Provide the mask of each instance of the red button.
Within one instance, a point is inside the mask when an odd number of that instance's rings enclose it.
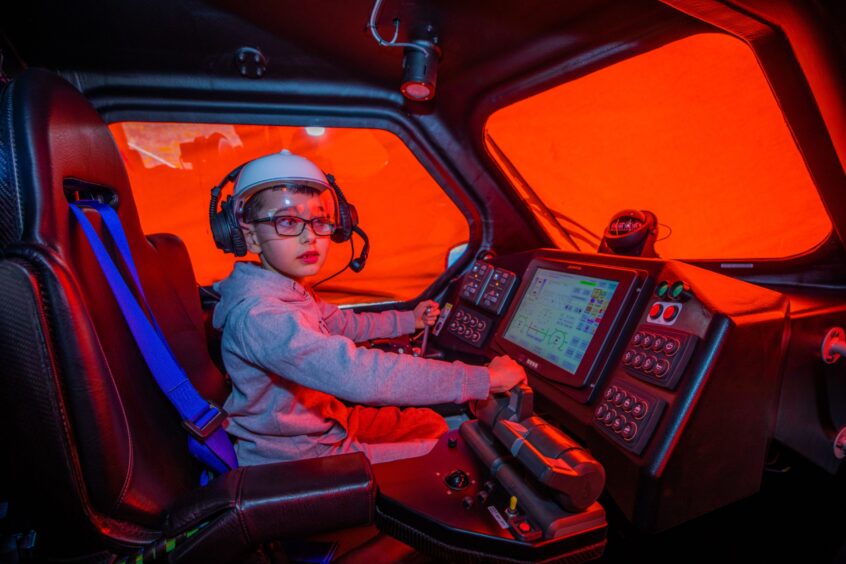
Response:
[[[668,322],[674,320],[678,314],[679,310],[677,306],[672,305],[667,307],[664,311],[663,315],[663,319]]]
[[[519,524],[518,527],[521,532],[526,533],[531,531],[531,527],[528,523],[524,521]]]
[[[655,303],[650,310],[649,315],[649,317],[653,319],[658,318],[661,314],[663,310],[663,306],[659,303]]]

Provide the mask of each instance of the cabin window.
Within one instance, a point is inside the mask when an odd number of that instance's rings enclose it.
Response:
[[[580,249],[593,253],[599,241],[587,232],[600,235],[614,212],[630,208],[650,210],[657,214],[660,226],[656,251],[665,258],[718,259],[782,258],[806,252],[824,240],[831,231],[831,223],[775,99],[750,47],[736,38],[718,34],[695,35],[588,74],[496,111],[488,120],[486,130],[488,150],[524,198],[531,201],[532,191],[575,236]],[[562,248],[572,249],[540,208],[535,204],[536,214]]]
[[[450,249],[469,240],[468,221],[397,135],[383,130],[342,128],[124,122],[110,125],[127,167],[144,233],[170,232],[180,236],[187,245],[199,284],[208,285],[229,275],[236,258],[217,250],[210,233],[208,213],[211,188],[236,166],[248,160],[286,148],[310,159],[325,171],[333,174],[348,200],[357,207],[361,226],[370,238],[371,250],[366,267],[359,275],[348,270],[319,287],[322,298],[337,303],[367,303],[410,300],[420,295],[444,270]],[[339,271],[350,260],[350,243],[332,244],[328,260],[313,282]],[[356,257],[363,242],[355,235]],[[231,194],[231,184],[225,188],[222,197]]]

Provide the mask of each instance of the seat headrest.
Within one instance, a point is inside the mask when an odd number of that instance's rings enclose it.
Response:
[[[64,79],[46,70],[28,69],[5,88],[0,105],[0,129],[3,133],[0,143],[0,248],[18,241],[41,244],[49,244],[61,253],[69,238],[68,194],[81,186],[90,187],[94,192],[107,194],[106,199],[113,201],[129,237],[142,235],[124,164],[107,126],[86,98]]]

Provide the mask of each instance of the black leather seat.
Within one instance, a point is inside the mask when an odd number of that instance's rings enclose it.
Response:
[[[67,204],[80,195],[93,195],[112,204],[122,219],[149,303],[171,347],[197,389],[208,399],[221,402],[227,393],[224,380],[208,356],[196,286],[185,247],[174,236],[143,236],[123,163],[106,126],[87,100],[68,83],[47,71],[29,70],[5,88],[0,109],[0,250],[0,439],[12,510],[23,511],[34,520],[43,557],[108,559],[113,555],[132,555],[148,545],[205,523],[201,530],[168,555],[172,560],[219,561],[248,559],[264,541],[369,523],[374,513],[375,486],[367,459],[354,455],[238,469],[199,489],[200,465],[189,455],[179,417],[149,373],[88,244]],[[99,230],[99,216],[88,214]]]

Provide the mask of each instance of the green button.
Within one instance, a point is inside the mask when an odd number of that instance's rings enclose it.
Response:
[[[666,281],[661,281],[656,288],[655,292],[656,296],[663,299],[666,295],[670,284]]]

